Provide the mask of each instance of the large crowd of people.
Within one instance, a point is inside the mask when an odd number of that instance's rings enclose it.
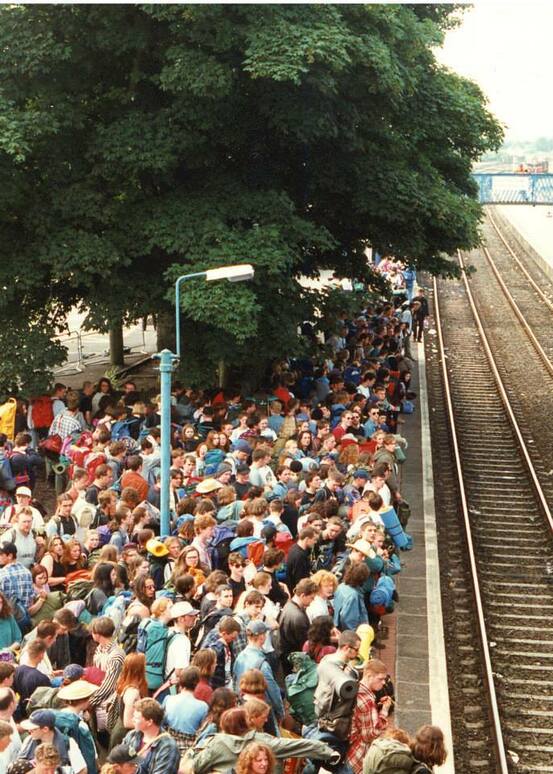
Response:
[[[374,774],[381,771],[429,772],[446,759],[441,729],[424,725],[413,738],[394,724],[394,688],[385,664],[371,654],[382,635],[382,620],[399,602],[394,578],[401,570],[401,554],[413,546],[407,523],[410,509],[401,487],[401,467],[408,453],[402,417],[417,405],[410,383],[413,341],[420,337],[428,307],[422,289],[406,298],[399,295],[368,308],[354,320],[341,315],[320,356],[276,363],[263,401],[244,397],[239,390],[198,391],[176,384],[173,389],[170,488],[170,535],[160,535],[160,421],[158,401],[140,393],[131,379],[117,391],[106,377],[77,391],[57,383],[52,394],[18,402],[12,439],[0,436],[0,773],[131,774],[205,773],[270,774],[275,770]],[[54,512],[43,506],[36,485],[46,474],[58,494]]]

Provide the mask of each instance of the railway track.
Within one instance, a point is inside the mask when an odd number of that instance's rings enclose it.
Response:
[[[457,661],[453,682],[463,684],[467,702],[463,710],[453,714],[457,761],[463,748],[463,771],[553,772],[553,519],[547,502],[553,502],[553,492],[517,395],[521,391],[511,367],[495,365],[492,350],[498,348],[498,330],[507,327],[526,375],[537,366],[542,378],[552,380],[553,366],[548,370],[549,353],[540,342],[525,312],[528,299],[519,276],[510,300],[499,299],[497,284],[504,273],[493,269],[491,253],[485,259],[489,270],[480,275],[480,294],[475,304],[467,280],[461,285],[435,282],[435,308],[438,325],[441,312],[448,326],[440,329],[443,397],[450,402],[445,424],[440,411],[434,421],[433,440],[440,456],[440,511],[447,515],[447,532],[465,527],[465,535],[456,540],[465,555],[456,558],[450,534],[445,543],[447,572],[454,613],[447,632],[449,660]],[[446,422],[453,451],[452,470],[444,471]],[[457,619],[466,617],[473,631],[470,640]],[[483,326],[490,326],[495,338],[490,349]],[[434,378],[434,405],[440,405],[439,387]],[[477,307],[484,303],[487,319],[481,322]],[[478,660],[478,639],[484,661]],[[451,514],[461,515],[455,526]],[[472,581],[467,579],[467,566],[471,569]]]

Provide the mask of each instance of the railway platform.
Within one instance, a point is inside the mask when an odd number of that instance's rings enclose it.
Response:
[[[413,536],[414,548],[401,554],[402,568],[398,582],[399,603],[395,612],[384,619],[385,633],[381,649],[376,649],[374,655],[385,662],[395,682],[397,703],[394,724],[413,734],[422,724],[431,723],[440,726],[444,734],[449,755],[446,763],[437,770],[449,774],[455,771],[449,703],[445,647],[444,640],[433,482],[432,462],[427,395],[424,346],[420,344],[412,347],[416,361],[413,365],[412,385],[418,396],[416,412],[410,415],[401,415],[404,422],[399,431],[407,437],[409,444],[407,459],[402,468],[401,492],[411,506],[411,517],[406,531]],[[425,335],[432,337],[435,333],[429,330]]]

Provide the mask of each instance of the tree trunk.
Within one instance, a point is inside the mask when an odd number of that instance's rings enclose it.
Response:
[[[110,362],[112,366],[121,367],[125,365],[124,361],[123,328],[122,321],[120,320],[112,323],[109,332],[109,340]]]
[[[223,389],[227,386],[228,370],[225,361],[221,358],[218,363],[218,384],[219,388]]]
[[[175,353],[176,344],[175,335],[175,313],[173,307],[169,305],[165,305],[158,308],[157,319],[157,346],[159,352],[166,348]]]

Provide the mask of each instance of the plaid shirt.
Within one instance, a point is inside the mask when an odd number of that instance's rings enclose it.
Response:
[[[350,744],[347,756],[347,760],[355,774],[361,774],[363,767],[363,762],[370,745],[382,732],[386,728],[388,721],[380,712],[377,706],[375,696],[363,682],[360,683],[349,738]]]
[[[26,609],[31,604],[35,597],[31,572],[18,562],[14,562],[0,569],[0,590],[12,604],[17,604]]]
[[[75,432],[79,432],[83,429],[79,420],[75,414],[67,409],[56,415],[49,429],[49,435],[59,435],[63,441],[64,440]]]

